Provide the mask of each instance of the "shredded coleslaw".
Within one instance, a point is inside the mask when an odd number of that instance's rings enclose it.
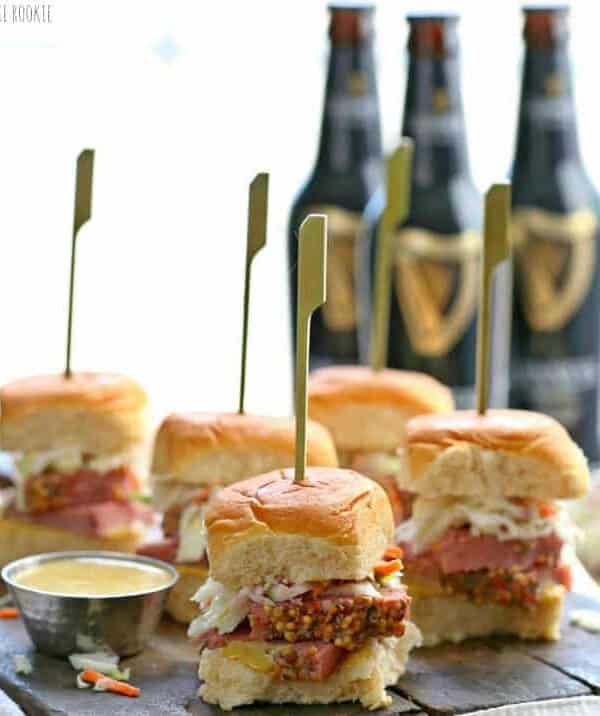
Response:
[[[547,536],[556,533],[565,543],[572,543],[576,538],[577,531],[563,508],[557,505],[546,515],[542,514],[542,504],[534,501],[518,501],[497,497],[459,497],[425,498],[419,497],[414,501],[412,518],[400,524],[396,530],[396,542],[410,542],[414,544],[417,553],[426,550],[452,528],[468,526],[473,536],[491,535],[502,541],[514,539],[531,540]]]

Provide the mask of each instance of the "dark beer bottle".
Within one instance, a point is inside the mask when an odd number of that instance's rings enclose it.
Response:
[[[562,422],[592,461],[598,461],[598,376],[600,283],[598,273],[598,198],[585,172],[579,151],[567,44],[568,36],[566,7],[525,10],[525,58],[516,151],[513,167],[513,211],[512,234],[515,257],[515,284],[510,405],[550,414]]]
[[[291,213],[289,235],[289,265],[291,280],[292,326],[296,326],[296,273],[298,228],[308,213],[322,213],[328,216],[328,253],[327,302],[312,317],[310,367],[316,368],[332,364],[358,362],[357,307],[354,261],[355,247],[363,210],[381,181],[382,157],[380,126],[373,48],[373,10],[371,6],[349,7],[333,5],[330,9],[330,51],[318,155],[313,172],[295,202]]]
[[[542,9],[525,10],[525,55],[516,150],[513,167],[513,212],[512,235],[515,257],[515,285],[512,347],[511,406],[549,413],[562,422],[592,461],[598,461],[598,386],[600,281],[598,274],[598,198],[583,166],[579,150],[568,51],[567,8]]]
[[[405,224],[398,229],[395,239],[388,353],[388,365],[392,368],[424,371],[452,387],[458,407],[473,407],[475,373],[476,319],[481,244],[482,198],[471,179],[460,85],[457,16],[409,16],[409,65],[402,134],[413,139],[415,146],[413,163],[410,213]],[[383,208],[383,192],[373,198],[365,213],[366,232],[359,249],[368,253],[369,260],[359,259],[357,266],[370,265],[370,276],[361,268],[359,278],[360,291],[371,297],[375,262],[377,225]],[[366,320],[361,329],[361,347],[366,356],[369,333]]]

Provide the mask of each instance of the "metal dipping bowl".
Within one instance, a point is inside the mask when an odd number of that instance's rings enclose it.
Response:
[[[120,656],[128,656],[141,652],[159,623],[168,592],[177,581],[178,574],[174,567],[158,560],[141,556],[104,551],[68,551],[37,555],[14,561],[3,568],[1,575],[20,611],[30,638],[40,651],[58,656],[109,649]],[[15,578],[23,571],[48,562],[75,558],[96,559],[122,562],[126,564],[149,566],[163,570],[169,575],[169,581],[163,586],[144,592],[124,592],[118,595],[101,597],[69,594],[67,588],[64,594],[55,594],[23,586],[15,582]]]

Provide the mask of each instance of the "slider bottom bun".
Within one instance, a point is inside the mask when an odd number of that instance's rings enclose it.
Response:
[[[202,564],[194,565],[180,564],[175,566],[179,574],[179,580],[170,591],[168,595],[165,609],[171,618],[176,621],[181,623],[188,624],[199,614],[198,605],[194,602],[190,601],[192,597],[207,578],[208,574],[208,566]]]
[[[324,704],[349,701],[359,701],[365,708],[372,709],[388,706],[392,701],[385,687],[394,684],[405,671],[409,653],[412,648],[420,645],[421,639],[418,629],[411,623],[407,621],[405,634],[400,638],[369,639],[361,649],[350,655],[330,677],[323,681],[286,681],[273,679],[270,674],[255,670],[237,660],[223,655],[223,649],[204,650],[200,659],[199,676],[204,681],[198,693],[205,702],[218,705],[227,712],[238,706],[255,702],[307,704]],[[267,648],[267,642],[254,642]]]
[[[421,630],[424,646],[433,646],[443,642],[460,642],[469,638],[484,637],[494,635],[510,635],[529,640],[557,640],[560,636],[560,620],[565,588],[558,585],[550,585],[545,591],[536,607],[527,609],[519,606],[508,606],[493,602],[482,602],[477,604],[463,595],[455,594],[448,596],[421,597],[413,596],[411,604],[411,619]]]
[[[134,528],[123,530],[109,538],[103,538],[84,535],[71,531],[33,524],[25,521],[9,518],[1,518],[0,523],[0,567],[18,559],[36,554],[74,550],[96,550],[132,553],[136,551],[143,539],[143,530]]]

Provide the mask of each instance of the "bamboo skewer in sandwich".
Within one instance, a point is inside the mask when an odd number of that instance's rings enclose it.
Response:
[[[449,389],[430,376],[417,372],[386,369],[385,360],[388,345],[392,255],[394,250],[394,232],[408,214],[412,152],[412,141],[405,138],[387,161],[387,192],[386,207],[378,232],[378,257],[370,366],[335,366],[319,369],[312,373],[309,386],[309,415],[328,428],[333,436],[341,466],[356,469],[379,482],[385,489],[392,504],[396,524],[410,516],[411,495],[398,489],[397,476],[402,469],[402,461],[396,454],[397,448],[405,443],[405,423],[415,415],[450,411],[455,407]]]
[[[177,621],[188,623],[198,614],[198,606],[189,600],[208,575],[206,536],[203,526],[204,514],[210,502],[223,487],[258,474],[293,464],[295,451],[295,423],[292,418],[251,415],[245,412],[246,365],[251,268],[253,258],[266,242],[268,176],[260,173],[251,184],[249,208],[241,360],[239,413],[173,413],[163,421],[156,435],[152,467],[154,509],[164,514],[163,523],[164,540],[142,546],[138,552],[174,563],[180,575],[179,581],[169,593],[166,610]],[[312,421],[308,428],[308,464],[330,467],[337,466],[336,451],[328,431]]]
[[[201,611],[190,626],[189,635],[202,650],[199,669],[201,698],[226,710],[256,701],[299,704],[359,701],[368,708],[374,709],[392,702],[385,689],[404,672],[409,650],[421,640],[417,629],[407,619],[410,600],[401,581],[401,563],[395,551],[386,550],[393,537],[392,511],[384,490],[377,483],[351,470],[306,467],[306,388],[310,315],[323,302],[326,252],[325,217],[313,215],[306,219],[300,230],[298,298],[297,385],[297,439],[295,468],[273,471],[227,487],[210,502],[205,518],[211,576],[194,597]]]
[[[146,415],[147,399],[143,390],[135,381],[120,375],[108,373],[73,372],[71,368],[72,322],[74,299],[76,240],[79,229],[90,218],[93,168],[93,150],[83,150],[78,159],[70,280],[66,365],[64,374],[36,376],[15,381],[0,389],[0,447],[13,455],[16,465],[16,488],[14,497],[5,503],[0,522],[0,565],[35,553],[73,549],[101,549],[133,552],[142,540],[146,526],[152,522],[152,512],[133,498],[142,486],[137,466],[147,433]]]
[[[398,529],[405,557],[405,577],[413,596],[412,616],[428,645],[496,634],[513,634],[526,639],[557,639],[564,593],[571,583],[570,567],[565,563],[563,548],[573,537],[573,528],[557,500],[578,497],[586,493],[590,476],[585,457],[563,428],[552,418],[535,412],[486,409],[489,380],[489,306],[492,275],[497,264],[508,257],[507,224],[510,201],[509,185],[494,185],[486,195],[486,214],[478,341],[478,410],[417,417],[407,424],[408,471],[403,474],[402,487],[416,493],[412,518]]]

